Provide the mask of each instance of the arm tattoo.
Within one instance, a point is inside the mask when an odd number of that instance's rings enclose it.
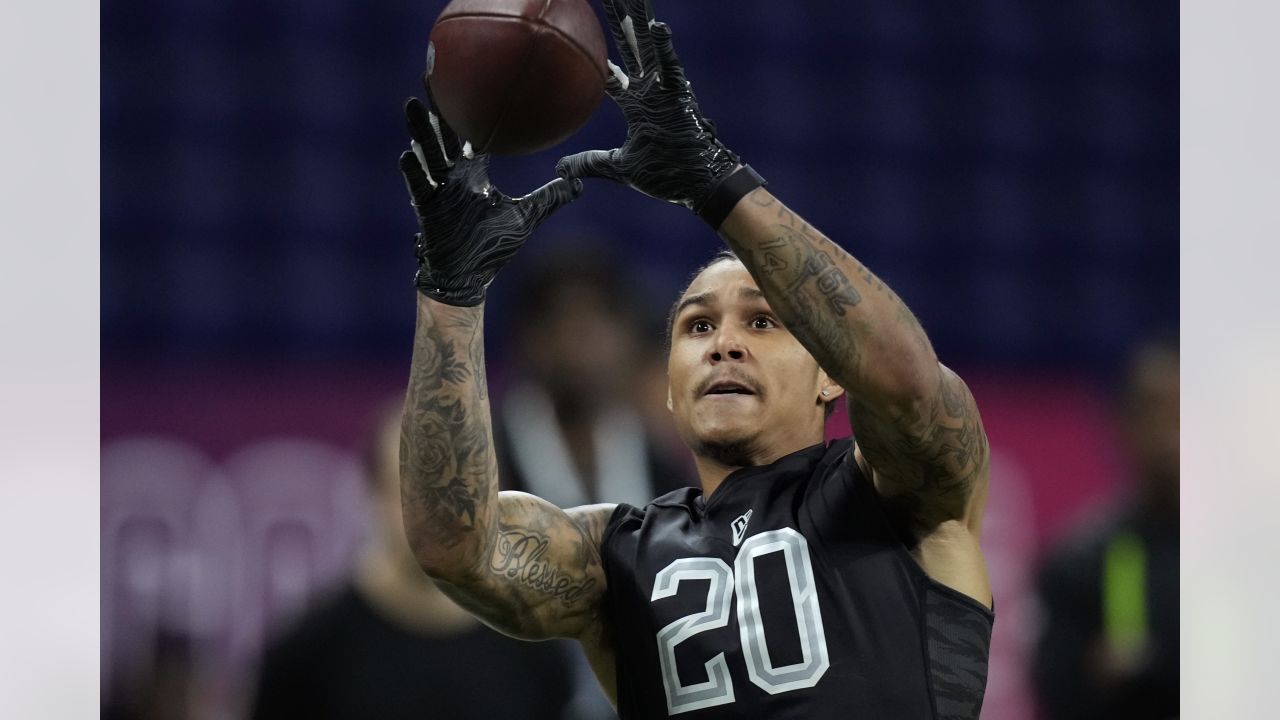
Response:
[[[407,533],[419,561],[436,577],[443,592],[486,622],[506,633],[524,638],[577,637],[597,627],[605,581],[598,544],[612,507],[599,505],[566,512],[530,495],[497,492],[497,474],[484,369],[482,307],[456,308],[421,300],[401,438],[401,493]]]
[[[878,483],[886,494],[910,499],[912,521],[932,522],[939,518],[962,516],[977,484],[984,481],[988,458],[986,439],[972,396],[959,377],[939,364],[920,322],[898,296],[870,270],[811,226],[762,188],[749,194],[743,203],[749,220],[721,228],[724,238],[742,260],[789,331],[806,347],[824,370],[847,390],[851,421],[864,454],[875,469]]]
[[[776,226],[777,238],[761,245],[761,249],[767,253],[771,250],[781,251],[785,248],[799,245],[804,248],[798,260],[799,267],[787,289],[792,293],[805,291],[807,285],[811,284],[815,295],[825,299],[828,310],[840,317],[844,317],[848,308],[856,307],[861,301],[861,296],[835,264],[828,253],[816,247],[804,232],[781,226]],[[783,264],[782,270],[786,268],[785,261],[777,261]]]
[[[938,391],[924,404],[897,416],[854,399],[850,400],[851,418],[860,447],[882,482],[881,486],[905,521],[926,530],[945,520],[961,518],[975,491],[985,482],[989,458],[989,445],[973,397],[961,379],[947,368],[940,367]]]
[[[493,572],[516,581],[530,589],[558,599],[563,605],[571,607],[596,585],[594,578],[573,578],[544,557],[547,552],[550,541],[546,535],[525,531],[521,528],[503,526],[499,532],[490,567]]]
[[[531,604],[539,600],[539,595],[558,600],[570,609],[585,596],[589,596],[598,584],[594,576],[601,568],[599,543],[611,509],[575,509],[566,513],[533,496],[509,493],[503,495],[497,540],[490,554],[489,569],[501,577],[515,581],[523,588],[535,592],[524,599]]]
[[[445,552],[471,542],[473,551],[483,549],[482,533],[475,532],[487,525],[496,481],[496,465],[488,419],[487,392],[483,366],[483,326],[480,308],[425,309],[421,305],[401,435],[401,468],[402,500],[407,515],[414,520],[409,528],[420,542]]]
[[[753,246],[728,238],[729,243],[757,276],[764,291],[790,331],[809,349],[821,365],[837,377],[856,371],[860,358],[857,336],[847,331],[849,311],[863,303],[863,297],[833,258],[833,253],[839,249],[828,240],[817,237],[809,227],[784,208],[780,214],[787,222],[768,226],[768,239]]]
[[[603,611],[600,601],[606,587],[599,546],[603,530],[613,510],[612,506],[593,506],[563,511],[538,498],[520,493],[501,493],[498,505],[498,525],[495,541],[488,552],[488,563],[481,577],[442,587],[451,597],[497,629],[514,636],[532,640],[553,637],[579,637],[598,629]]]

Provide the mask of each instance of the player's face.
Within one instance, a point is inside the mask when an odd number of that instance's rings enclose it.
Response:
[[[668,361],[670,404],[679,434],[696,454],[715,457],[715,448],[746,447],[752,464],[761,464],[821,441],[825,422],[821,392],[825,387],[833,398],[839,392],[813,358],[785,328],[741,262],[726,260],[712,265],[696,277],[678,304],[672,330],[672,346]]]

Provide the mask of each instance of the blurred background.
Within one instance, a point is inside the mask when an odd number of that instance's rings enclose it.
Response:
[[[984,719],[1107,717],[1060,698],[1108,695],[1127,678],[1150,690],[1172,651],[1176,695],[1177,641],[1157,631],[1170,611],[1176,627],[1177,353],[1136,350],[1153,337],[1176,349],[1178,320],[1178,7],[1160,2],[791,2],[657,2],[701,102],[726,143],[768,178],[775,194],[875,270],[917,312],[942,359],[970,381],[994,448],[993,479],[983,541],[995,587],[997,617]],[[104,703],[122,716],[235,718],[260,706],[265,653],[347,586],[376,597],[378,547],[386,551],[371,434],[405,384],[413,329],[413,215],[395,161],[407,144],[400,104],[418,93],[429,29],[444,3],[116,1],[102,7],[101,134],[102,152],[102,683]],[[527,419],[553,406],[564,436],[631,428],[646,441],[624,470],[585,467],[552,438],[507,437],[509,478],[536,487],[516,466],[555,461],[580,472],[567,497],[613,499],[611,487],[660,489],[686,469],[662,416],[661,320],[689,273],[720,247],[718,239],[688,212],[599,181],[543,228],[492,286],[487,319],[491,382],[500,412]],[[589,124],[563,145],[534,156],[494,160],[492,179],[512,195],[540,186],[563,153],[618,145],[625,126],[607,100]],[[566,659],[562,717],[601,717],[573,659]],[[611,272],[580,272],[577,294],[546,291],[546,269],[599,256]],[[1173,489],[1173,609],[1153,607],[1167,559],[1168,483]],[[428,619],[407,633],[436,649],[462,626]],[[1052,652],[1057,617],[1100,645]],[[587,399],[566,407],[566,376],[588,383]],[[598,382],[588,375],[601,367],[621,369]],[[1053,679],[1082,675],[1066,692]],[[837,415],[831,433],[847,433],[847,420]],[[626,293],[600,293],[602,277]],[[593,364],[570,356],[589,346]]]

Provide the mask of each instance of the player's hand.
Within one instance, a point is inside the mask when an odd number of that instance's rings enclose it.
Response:
[[[445,122],[418,99],[410,97],[405,106],[412,148],[401,155],[399,163],[421,227],[414,248],[419,265],[414,282],[420,292],[440,302],[457,306],[474,306],[483,302],[486,288],[539,224],[559,208],[577,198],[581,191],[581,180],[559,178],[521,198],[508,197],[490,183],[487,174],[488,154],[472,155]]]
[[[704,117],[673,48],[671,28],[654,20],[647,0],[604,0],[608,23],[625,67],[625,72],[610,62],[611,77],[606,81],[606,91],[619,105],[629,126],[625,143],[617,149],[587,151],[560,159],[556,171],[563,177],[604,177],[624,184],[656,198],[679,204],[699,212],[719,182],[739,165],[741,160],[718,140],[713,124]]]

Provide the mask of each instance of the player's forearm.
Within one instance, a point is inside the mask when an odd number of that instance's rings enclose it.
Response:
[[[827,373],[851,393],[865,401],[897,404],[910,401],[936,390],[939,369],[937,359],[921,325],[899,297],[860,262],[807,223],[766,190],[760,187],[741,200],[720,228],[720,234],[743,261],[770,304],[794,336],[806,347]]]
[[[416,557],[426,572],[446,578],[473,571],[482,561],[490,539],[497,493],[497,471],[484,366],[483,335],[483,305],[463,308],[446,305],[419,295],[415,338],[402,426],[400,453],[402,509],[407,537]]]
[[[806,223],[765,190],[759,188],[740,201],[721,227],[721,234],[750,270],[773,310],[826,371],[849,392],[850,419],[865,457],[875,469],[877,486],[888,495],[909,498],[910,514],[919,527],[932,529],[945,520],[966,519],[974,529],[980,525],[989,457],[987,443],[974,398],[961,379],[940,364],[919,322],[898,296],[857,260]]]

